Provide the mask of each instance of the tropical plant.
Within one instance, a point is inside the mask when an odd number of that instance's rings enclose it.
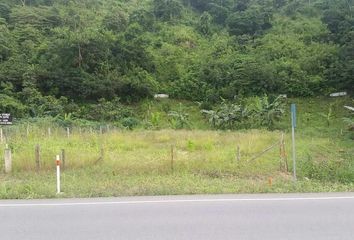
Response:
[[[237,104],[231,103],[227,103],[224,99],[223,101],[220,105],[216,110],[202,110],[201,112],[209,116],[209,122],[214,128],[223,129],[235,129],[237,126],[237,124],[241,123],[244,116],[242,106]]]
[[[228,103],[224,100],[215,110],[202,110],[201,112],[209,117],[208,120],[212,127],[220,129],[252,128],[253,127],[266,127],[270,129],[274,128],[276,122],[280,120],[285,111],[284,108],[284,98],[281,96],[276,97],[273,101],[270,101],[268,96],[264,95],[263,97],[254,97],[242,100],[243,104]]]
[[[328,109],[326,113],[319,113],[319,115],[323,117],[326,120],[327,126],[330,126],[330,123],[333,117],[333,107],[334,103],[332,103],[328,105]]]
[[[271,100],[266,94],[262,97],[256,97],[252,98],[252,100],[248,102],[245,108],[247,108],[253,121],[259,124],[260,126],[269,128],[270,129],[274,128],[275,123],[280,120],[283,115],[285,111],[285,104],[284,97],[280,95],[273,100]]]
[[[190,128],[189,114],[185,112],[181,103],[179,105],[179,109],[176,111],[170,111],[168,114],[169,118],[170,116],[169,120],[173,128],[178,129],[186,128]]]

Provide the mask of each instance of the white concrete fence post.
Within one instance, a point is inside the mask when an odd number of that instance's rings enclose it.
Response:
[[[57,185],[57,194],[60,194],[61,190],[60,179],[60,156],[58,155],[56,155],[56,169]]]
[[[6,145],[4,153],[5,167],[5,173],[10,173],[12,170],[12,157],[11,148],[10,150],[7,144]]]

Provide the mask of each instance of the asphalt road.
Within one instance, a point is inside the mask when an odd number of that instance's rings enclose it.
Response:
[[[124,198],[45,200],[15,201],[0,201],[0,240],[54,240],[59,239],[82,240],[100,239],[105,240],[153,239],[158,240],[181,239],[191,240],[226,239],[238,240],[249,239],[273,240],[277,239],[296,240],[336,239],[345,240],[354,239],[354,193],[338,193],[336,194],[236,195],[191,196],[161,197],[144,197]]]

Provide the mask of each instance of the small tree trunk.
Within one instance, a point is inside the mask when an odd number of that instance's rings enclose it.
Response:
[[[81,47],[79,43],[78,46],[78,62],[79,68],[81,68],[82,60],[83,60],[81,52]]]
[[[35,159],[36,167],[36,171],[39,171],[40,169],[40,146],[38,143],[35,147]]]

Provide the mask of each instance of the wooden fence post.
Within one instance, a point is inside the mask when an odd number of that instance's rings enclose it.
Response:
[[[103,161],[104,159],[104,150],[103,146],[100,150],[100,161]]]
[[[279,170],[281,171],[283,168],[283,161],[284,163],[283,154],[283,138],[284,136],[282,132],[280,139],[279,151],[280,157]]]
[[[283,166],[284,163],[284,167],[287,172],[288,172],[288,165],[286,156],[285,143],[284,133],[281,134],[280,145],[280,170],[282,170]]]
[[[65,169],[66,160],[65,149],[61,149],[61,153],[62,167],[63,172]]]
[[[269,187],[272,187],[273,183],[273,178],[271,177],[268,178],[268,183]]]
[[[5,168],[5,173],[10,173],[12,170],[12,159],[11,148],[10,150],[6,144],[5,152],[4,152]]]
[[[237,162],[239,162],[241,157],[240,148],[240,147],[238,144],[237,147],[236,158]]]
[[[40,146],[38,143],[35,147],[35,159],[36,167],[36,171],[39,171],[40,169]]]
[[[171,145],[171,170],[173,173],[174,169],[174,147],[175,146]]]

